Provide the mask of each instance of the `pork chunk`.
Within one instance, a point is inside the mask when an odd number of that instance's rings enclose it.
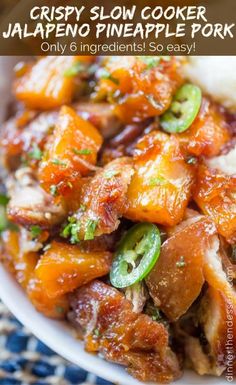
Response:
[[[110,286],[98,281],[93,282],[77,290],[71,298],[71,303],[77,324],[83,332],[86,350],[90,352],[100,352],[107,360],[116,362],[127,367],[128,372],[137,378],[142,381],[151,381],[164,383],[168,383],[179,377],[181,373],[178,361],[175,355],[168,346],[168,333],[163,324],[154,321],[146,315],[142,314],[138,314],[133,311],[131,302],[125,299],[124,295]]]

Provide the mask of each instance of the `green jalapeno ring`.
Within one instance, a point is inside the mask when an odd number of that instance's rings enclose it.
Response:
[[[163,130],[169,133],[179,133],[183,132],[189,128],[195,119],[199,111],[201,104],[202,96],[201,91],[199,87],[191,84],[186,84],[179,88],[174,97],[171,105],[169,109],[164,113],[160,119],[160,123]]]
[[[157,227],[153,224],[144,222],[135,225],[126,233],[119,246],[114,258],[110,274],[110,279],[111,283],[114,287],[121,288],[127,287],[145,278],[153,268],[160,254],[161,242],[160,233]],[[139,262],[138,265],[136,266],[135,262]]]

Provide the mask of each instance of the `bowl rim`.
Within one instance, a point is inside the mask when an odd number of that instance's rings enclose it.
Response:
[[[81,367],[87,371],[107,380],[113,382],[117,385],[143,385],[144,383],[137,380],[128,374],[122,366],[106,361],[100,357],[84,351],[82,341],[77,340],[74,332],[67,322],[48,319],[38,312],[35,309],[26,296],[23,290],[15,280],[11,273],[9,272],[0,264],[0,297],[3,302],[22,324],[28,328],[34,335],[58,354],[70,362]],[[175,383],[179,385],[226,385],[226,379],[209,376],[202,377],[191,371],[185,369],[183,377]],[[58,344],[58,340],[63,343]]]

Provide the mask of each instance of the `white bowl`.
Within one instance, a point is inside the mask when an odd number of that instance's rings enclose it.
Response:
[[[14,315],[34,334],[54,351],[71,362],[78,365],[86,370],[117,384],[124,385],[139,385],[144,384],[129,376],[123,367],[108,362],[97,356],[88,353],[83,350],[83,343],[77,340],[73,332],[65,322],[54,321],[47,318],[36,311],[27,298],[23,291],[16,282],[11,274],[9,273],[0,265],[0,297]],[[186,371],[183,378],[176,383],[180,385],[226,385],[227,381],[225,379],[206,376],[201,377],[190,371]]]
[[[48,319],[36,311],[27,298],[23,291],[14,279],[12,275],[7,272],[0,264],[0,297],[13,314],[37,337],[41,340],[53,350],[60,355],[71,362],[78,365],[84,369],[110,381],[120,385],[139,385],[143,384],[133,378],[126,372],[124,368],[118,365],[104,361],[102,358],[88,353],[84,351],[82,342],[77,340],[70,327],[65,323]],[[0,57],[0,73],[4,74],[0,80],[0,96],[1,100],[7,100],[6,96],[10,95],[10,88],[13,64],[20,58],[6,58]],[[201,377],[190,371],[186,371],[183,378],[178,381],[178,385],[226,385],[227,381],[223,378],[218,378],[206,376]],[[5,111],[1,110],[3,104],[1,104],[0,113],[0,122]]]

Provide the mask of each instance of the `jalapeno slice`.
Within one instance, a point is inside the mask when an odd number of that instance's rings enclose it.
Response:
[[[116,253],[112,266],[110,274],[110,280],[113,286],[119,288],[127,287],[145,278],[154,266],[159,256],[161,244],[160,232],[156,226],[150,223],[139,223],[141,224],[134,225],[126,234],[122,240]]]
[[[178,90],[173,99],[172,103],[170,107],[162,116],[160,120],[161,127],[167,132],[172,133],[179,133],[183,132],[188,129],[193,122],[197,115],[199,111],[201,104],[202,96],[200,88],[194,85],[190,84],[185,84]]]

